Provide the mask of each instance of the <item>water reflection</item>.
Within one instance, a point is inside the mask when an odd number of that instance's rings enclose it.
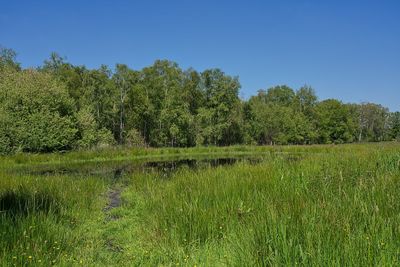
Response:
[[[158,174],[157,176],[161,178],[168,178],[175,172],[180,169],[185,168],[195,170],[206,168],[216,168],[220,166],[234,165],[240,162],[245,162],[251,164],[260,164],[265,158],[258,156],[260,157],[231,157],[204,159],[183,159],[163,160],[142,162],[134,161],[124,161],[120,162],[116,161],[85,163],[74,163],[66,165],[59,165],[61,164],[32,166],[12,170],[13,174],[25,174],[41,176],[63,175],[76,176],[100,176],[110,178],[116,180],[120,179],[123,175],[133,173],[151,173]]]
[[[13,175],[26,175],[45,176],[62,175],[75,176],[80,178],[90,176],[94,176],[103,177],[109,179],[117,180],[126,174],[135,173],[151,173],[156,175],[161,178],[168,178],[176,171],[183,168],[195,170],[206,168],[216,168],[220,166],[234,165],[240,162],[244,162],[250,164],[255,165],[265,161],[283,160],[289,163],[294,163],[304,157],[304,154],[286,153],[277,153],[268,155],[236,156],[227,156],[210,158],[209,156],[204,157],[186,158],[179,157],[171,158],[159,158],[156,160],[113,160],[85,162],[70,162],[54,164],[40,164],[26,165],[7,170],[7,172]]]

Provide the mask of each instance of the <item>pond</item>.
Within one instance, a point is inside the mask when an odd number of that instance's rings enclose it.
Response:
[[[162,159],[147,161],[140,161],[136,160],[87,162],[77,162],[58,164],[36,164],[20,166],[6,171],[13,174],[41,176],[64,175],[81,177],[86,175],[91,176],[96,176],[107,177],[117,179],[126,174],[135,173],[158,173],[160,177],[168,177],[173,173],[180,169],[184,168],[196,170],[204,168],[214,168],[227,165],[233,165],[242,162],[253,164],[258,164],[266,159],[262,156],[258,156],[256,157],[232,157],[210,158],[176,158]]]

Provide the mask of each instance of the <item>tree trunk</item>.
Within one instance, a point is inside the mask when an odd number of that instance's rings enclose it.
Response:
[[[119,143],[122,144],[123,144],[123,140],[124,124],[124,120],[123,122],[124,116],[124,81],[122,81],[122,84],[120,90],[120,128]]]

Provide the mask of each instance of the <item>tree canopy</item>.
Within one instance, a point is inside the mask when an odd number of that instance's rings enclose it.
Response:
[[[296,90],[285,85],[259,90],[258,94],[246,100],[239,98],[240,83],[238,77],[229,76],[219,69],[207,69],[201,72],[192,69],[182,70],[177,63],[166,60],[158,60],[152,65],[136,71],[123,64],[117,64],[113,70],[104,64],[95,70],[73,65],[55,53],[36,69],[22,69],[16,59],[16,54],[12,49],[0,48],[0,153],[11,153],[15,151],[44,152],[104,146],[117,144],[135,146],[162,146],[181,147],[207,145],[223,146],[237,144],[318,144],[394,140],[400,138],[400,112],[391,113],[387,108],[374,103],[346,104],[334,99],[319,101],[313,88],[306,85]]]

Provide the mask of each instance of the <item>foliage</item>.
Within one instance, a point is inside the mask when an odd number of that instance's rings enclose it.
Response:
[[[135,71],[123,64],[116,64],[114,71],[103,64],[97,69],[88,69],[84,66],[75,66],[67,62],[65,58],[54,53],[36,70],[22,70],[16,60],[16,54],[12,49],[0,48],[0,54],[0,126],[0,153],[5,154],[15,151],[46,152],[76,148],[90,148],[116,144],[133,146],[144,144],[155,147],[223,146],[239,144],[292,144],[339,143],[371,141],[375,142],[395,139],[399,137],[398,116],[382,106],[372,103],[346,104],[334,99],[319,101],[313,88],[307,85],[295,90],[285,85],[276,86],[259,92],[248,100],[239,99],[240,83],[238,77],[227,76],[221,69],[209,69],[199,72],[192,69],[182,70],[177,63],[166,60],[156,60],[153,65]]]
[[[400,112],[395,112],[390,115],[390,134],[391,138],[395,139],[400,140]]]
[[[313,120],[313,115],[310,108],[314,105],[303,99],[295,97],[295,92],[287,87],[276,87],[268,90],[268,92],[263,91],[259,91],[258,95],[250,99],[247,108],[247,118],[251,136],[260,144],[309,144],[314,143],[316,137],[315,134]],[[303,89],[299,89],[298,95],[303,94]],[[302,112],[302,110],[309,112]]]
[[[9,151],[18,149],[23,151],[34,152],[46,152],[71,148],[77,131],[73,118],[74,113],[73,102],[67,93],[64,86],[53,79],[50,75],[38,72],[34,70],[24,70],[26,71],[8,73],[0,82],[0,124],[3,125],[0,139],[5,146],[0,151]]]
[[[369,141],[381,141],[387,139],[386,136],[388,133],[388,127],[389,113],[388,109],[383,107],[383,106],[371,103],[364,103],[359,106],[359,139]]]
[[[11,49],[0,46],[0,72],[4,71],[7,69],[16,70],[20,70],[20,64],[16,62],[16,55],[17,55],[15,51]]]
[[[341,143],[352,142],[354,137],[353,132],[354,132],[355,124],[350,115],[349,109],[339,101],[334,99],[329,99],[318,103],[315,110],[316,114],[316,123],[318,131],[318,141],[323,144],[334,143]]]
[[[127,134],[126,139],[127,145],[130,147],[145,147],[146,145],[144,138],[141,136],[140,132],[135,129],[131,129]]]
[[[89,109],[81,109],[77,114],[77,123],[79,131],[80,138],[77,142],[77,147],[85,149],[96,147],[108,146],[116,144],[112,134],[108,129],[104,128],[99,128],[99,127],[93,115]]]

